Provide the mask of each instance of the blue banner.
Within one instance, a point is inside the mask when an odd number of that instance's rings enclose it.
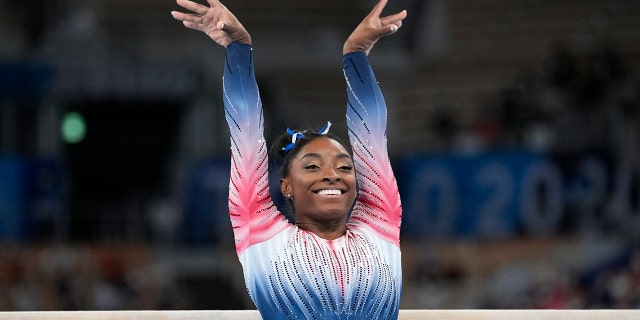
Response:
[[[407,159],[398,164],[398,180],[403,202],[403,235],[415,237],[467,237],[500,238],[511,237],[524,230],[539,234],[555,232],[562,221],[564,211],[563,180],[562,174],[554,162],[544,156],[520,152],[470,156],[438,155]]]

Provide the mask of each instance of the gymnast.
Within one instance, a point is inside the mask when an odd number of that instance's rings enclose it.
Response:
[[[226,49],[223,83],[224,112],[230,131],[231,163],[229,209],[237,253],[243,269],[246,287],[263,319],[398,319],[402,282],[400,241],[401,203],[397,185],[388,156],[386,132],[386,104],[367,57],[378,40],[397,31],[408,13],[404,11],[381,17],[388,0],[380,0],[349,36],[343,45],[343,68],[348,96],[346,118],[352,155],[338,137],[328,132],[332,123],[328,122],[318,130],[286,130],[268,152],[263,129],[263,111],[254,72],[251,36],[232,12],[217,0],[207,0],[208,6],[187,0],[177,0],[178,5],[188,12],[172,11],[172,16],[183,23],[185,27],[202,32]],[[280,190],[292,209],[294,224],[275,206],[269,193],[268,160],[279,158],[281,164]]]

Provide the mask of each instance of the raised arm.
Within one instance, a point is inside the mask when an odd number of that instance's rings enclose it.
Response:
[[[223,88],[225,116],[230,130],[231,152],[231,168],[229,189],[229,211],[235,238],[236,249],[239,256],[252,244],[267,240],[288,225],[287,219],[277,210],[269,195],[267,149],[263,133],[263,111],[254,72],[251,42],[249,34],[235,16],[217,0],[208,0],[210,8],[187,0],[177,0],[178,5],[195,13],[172,12],[173,17],[183,22],[186,27],[203,32],[219,44],[225,47],[227,53],[224,69]]]
[[[403,11],[380,19],[380,15],[387,1],[381,0],[367,17],[358,26],[345,43],[343,62],[348,96],[347,123],[354,156],[359,188],[359,194],[349,223],[355,226],[362,226],[371,229],[387,241],[399,245],[399,236],[401,217],[401,205],[396,181],[389,161],[386,132],[387,120],[387,112],[385,100],[366,56],[379,38],[396,32],[407,13]]]

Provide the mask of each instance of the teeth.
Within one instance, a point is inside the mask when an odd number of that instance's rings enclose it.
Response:
[[[341,191],[339,190],[320,190],[318,193],[318,194],[323,195],[337,195],[341,194]]]

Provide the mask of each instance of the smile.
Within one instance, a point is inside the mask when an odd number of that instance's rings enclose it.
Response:
[[[322,195],[339,195],[343,193],[341,190],[335,189],[323,189],[325,190],[320,190],[316,192],[317,194]]]

